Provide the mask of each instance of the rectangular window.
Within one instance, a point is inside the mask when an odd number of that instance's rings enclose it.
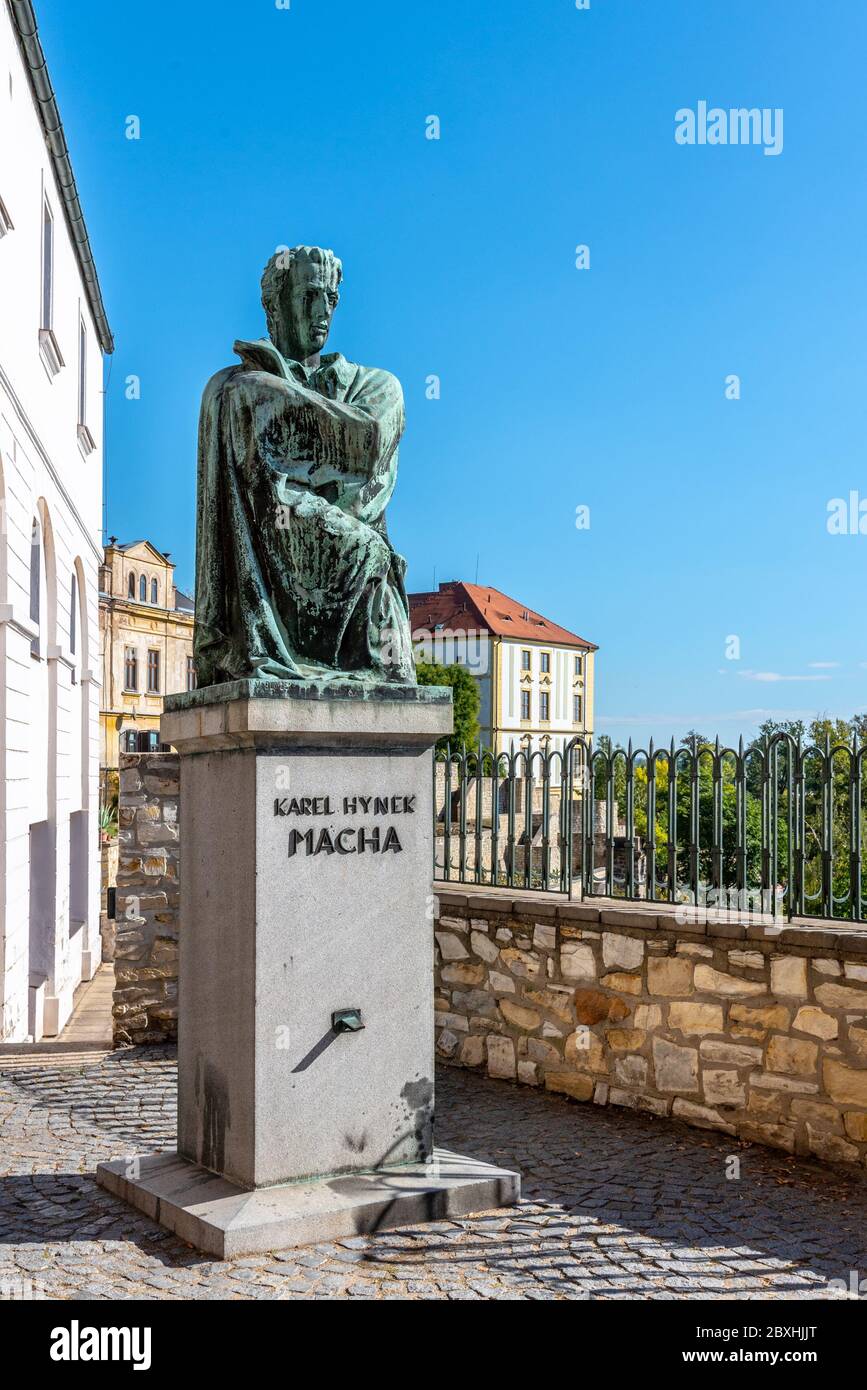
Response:
[[[86,395],[87,373],[87,342],[86,331],[83,319],[79,321],[79,370],[78,393],[78,426],[86,426]]]
[[[521,669],[528,672],[531,668],[531,653],[529,649],[522,649]]]
[[[540,668],[542,673],[550,673],[550,653],[546,652],[542,652],[540,655]]]
[[[138,687],[138,661],[136,648],[128,647],[125,650],[124,683],[124,689],[130,691],[137,691]]]
[[[540,693],[540,722],[549,722],[549,706],[550,698],[549,693],[544,691]]]
[[[576,654],[574,660],[574,672],[575,676],[581,676],[583,669],[583,656],[580,654]]]
[[[526,690],[520,691],[521,701],[521,719],[527,721],[530,719],[530,692]]]
[[[43,200],[42,247],[42,287],[41,310],[41,329],[48,330],[53,327],[53,278],[54,256],[54,229],[53,218],[47,200]]]
[[[192,656],[188,655],[186,659],[186,687],[187,691],[193,691],[196,687],[196,674],[194,660]]]
[[[583,703],[581,695],[573,695],[573,722],[579,725],[582,721],[582,707]]]
[[[160,687],[160,654],[158,650],[148,649],[147,672],[147,688],[149,693],[159,693]]]

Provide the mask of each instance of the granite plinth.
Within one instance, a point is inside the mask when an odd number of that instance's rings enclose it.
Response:
[[[422,1222],[460,1216],[516,1203],[521,1195],[518,1174],[436,1148],[429,1161],[248,1191],[173,1153],[145,1155],[98,1165],[98,1183],[195,1247],[223,1259],[339,1239]]]

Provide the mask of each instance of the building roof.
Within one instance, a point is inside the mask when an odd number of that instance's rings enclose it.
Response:
[[[38,36],[36,20],[30,0],[7,0],[12,23],[20,48],[63,202],[64,212],[81,272],[100,344],[105,353],[112,353],[114,348],[113,336],[107,318],[93,256],[70,160],[62,123],[48,72],[45,56]]]
[[[507,638],[597,651],[597,645],[560,626],[490,586],[450,581],[439,584],[438,591],[409,594],[411,628],[433,631],[438,625],[452,630],[485,628],[494,635]]]

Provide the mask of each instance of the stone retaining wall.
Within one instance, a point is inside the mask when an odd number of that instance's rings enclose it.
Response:
[[[867,1160],[867,930],[693,919],[681,924],[674,911],[641,907],[610,907],[471,892],[441,891],[436,929],[437,1051],[449,1062],[596,1103],[628,1106],[825,1160],[862,1164]]]
[[[179,877],[179,762],[177,754],[125,754],[120,756],[120,772],[115,961],[116,982],[113,1008],[115,1045],[164,1042],[177,1036]]]

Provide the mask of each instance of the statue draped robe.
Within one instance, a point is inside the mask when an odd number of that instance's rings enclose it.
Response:
[[[401,385],[390,373],[349,363],[341,354],[328,354],[315,371],[284,358],[270,340],[234,343],[242,364],[217,373],[205,388],[200,417],[198,471],[195,658],[199,686],[243,678],[383,681],[415,685],[403,559],[390,547],[384,513],[395,485],[404,414]]]

